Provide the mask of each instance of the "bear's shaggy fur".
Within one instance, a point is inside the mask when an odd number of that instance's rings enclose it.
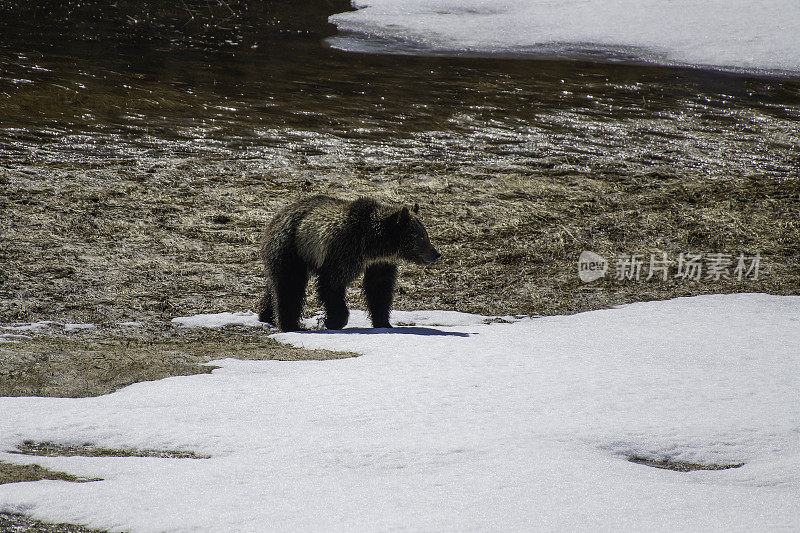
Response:
[[[317,292],[326,312],[325,325],[327,329],[342,329],[350,316],[345,300],[346,288],[363,272],[363,288],[373,327],[390,328],[389,317],[399,259],[428,265],[442,256],[432,245],[425,228],[416,215],[418,206],[411,211],[406,207],[399,208],[387,206],[367,197],[349,201],[321,195],[301,200],[281,210],[268,225],[264,233],[261,250],[267,281],[266,291],[260,305],[259,320],[277,325],[283,331],[297,331],[305,299],[305,290],[310,274],[317,274]]]

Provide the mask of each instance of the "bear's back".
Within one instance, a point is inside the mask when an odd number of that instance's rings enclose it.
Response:
[[[373,218],[388,209],[373,199],[364,197],[350,201],[322,195],[302,199],[280,210],[267,227],[263,237],[262,250],[262,258],[267,262],[273,262],[289,251],[296,254],[310,269],[316,271],[329,259],[341,264],[348,264],[357,269],[362,266],[365,258],[362,243],[364,235],[376,231]]]
[[[336,214],[345,212],[347,202],[335,198],[319,195],[297,201],[279,210],[267,226],[262,237],[261,255],[265,262],[281,261],[280,257],[290,250],[300,255],[309,266],[318,267],[324,260],[324,248],[329,239],[329,235],[319,231],[323,228],[327,231],[337,218],[344,218]]]
[[[318,268],[323,264],[328,253],[333,247],[333,243],[340,238],[347,215],[350,202],[336,198],[325,196],[315,196],[298,202],[303,205],[302,214],[297,223],[294,234],[298,253],[305,262],[314,268]]]

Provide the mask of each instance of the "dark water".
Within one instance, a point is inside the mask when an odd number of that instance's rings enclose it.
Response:
[[[114,46],[95,43],[5,44],[0,52],[0,162],[5,165],[79,163],[93,164],[148,158],[186,157],[263,159],[270,166],[419,165],[430,162],[487,169],[564,168],[565,172],[668,172],[690,176],[756,174],[781,178],[800,171],[800,80],[750,77],[686,69],[536,60],[390,56],[342,53],[313,41],[278,41],[259,46],[204,50]]]

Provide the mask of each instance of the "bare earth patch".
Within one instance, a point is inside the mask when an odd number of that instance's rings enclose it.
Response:
[[[667,460],[669,459],[659,460],[649,459],[643,457],[633,456],[628,458],[629,461],[634,463],[661,469],[683,472],[702,470],[712,470],[710,471],[724,470],[741,467],[745,463],[724,464],[720,465],[716,464],[704,464]]]
[[[187,375],[211,372],[215,367],[201,364],[216,359],[231,357],[245,359],[267,359],[287,361],[335,359],[357,355],[323,350],[306,350],[282,344],[268,337],[269,330],[238,327],[228,327],[221,329],[195,328],[181,328],[169,325],[159,327],[85,330],[78,333],[41,332],[17,342],[0,344],[0,396],[30,396],[84,397],[106,394],[133,383],[178,375]]]
[[[113,449],[94,446],[90,444],[76,445],[68,445],[51,442],[26,441],[14,450],[9,450],[8,453],[30,456],[44,456],[48,457],[71,456],[96,457],[147,457],[193,459],[204,459],[210,456],[200,455],[190,451],[125,449]],[[44,479],[61,480],[73,482],[80,482],[99,481],[101,478],[84,478],[61,472],[52,471],[37,465],[19,465],[0,461],[0,484],[40,480]]]
[[[100,479],[78,477],[68,473],[52,471],[37,465],[18,465],[0,461],[0,484],[48,479],[55,480],[61,480],[73,482],[84,482],[97,481]]]
[[[47,523],[32,519],[22,514],[8,513],[0,513],[0,531],[35,533],[102,533],[101,530],[91,529],[78,525],[65,523],[59,524]]]
[[[170,458],[204,459],[211,456],[199,455],[190,451],[135,449],[113,449],[94,446],[90,444],[76,445],[68,445],[51,442],[44,442],[26,441],[14,450],[10,450],[9,453],[24,455],[55,457],[62,456],[105,457],[147,457]]]

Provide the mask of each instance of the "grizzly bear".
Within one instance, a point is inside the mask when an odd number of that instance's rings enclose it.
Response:
[[[267,281],[266,290],[260,305],[259,320],[277,325],[283,331],[298,331],[309,275],[317,274],[317,292],[325,311],[325,328],[341,329],[347,324],[349,313],[345,300],[346,288],[363,272],[363,289],[373,328],[390,328],[389,316],[397,273],[397,262],[401,259],[425,265],[435,262],[441,255],[432,245],[426,230],[417,216],[418,204],[412,210],[388,206],[366,197],[350,201],[319,195],[301,200],[281,210],[268,225],[263,235],[261,251]]]

